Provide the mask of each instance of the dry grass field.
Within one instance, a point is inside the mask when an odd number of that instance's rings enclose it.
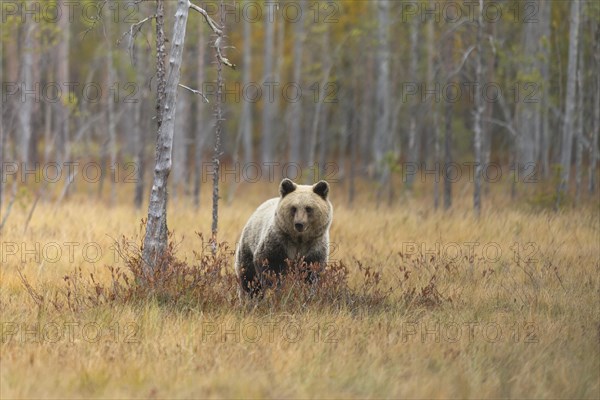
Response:
[[[559,212],[535,210],[525,205],[511,205],[500,191],[485,198],[482,218],[476,221],[470,208],[470,191],[457,191],[457,202],[451,212],[433,211],[429,199],[402,197],[392,206],[375,207],[371,191],[365,188],[351,209],[340,187],[333,183],[331,197],[335,212],[331,235],[333,264],[347,269],[347,288],[344,295],[327,297],[323,292],[299,300],[293,287],[269,294],[259,303],[240,304],[233,290],[219,295],[216,287],[206,291],[208,300],[199,292],[180,302],[157,297],[97,302],[80,298],[74,307],[68,303],[85,291],[76,285],[94,289],[89,273],[108,291],[112,282],[108,266],[126,267],[113,246],[123,236],[139,244],[140,222],[146,212],[135,210],[126,190],[120,205],[113,207],[93,199],[82,189],[60,205],[40,200],[24,233],[32,199],[16,202],[1,237],[0,300],[0,398],[400,398],[600,398],[600,225],[598,201]],[[178,259],[194,265],[204,244],[194,232],[210,232],[209,192],[203,193],[203,206],[198,212],[183,195],[170,199],[169,226],[174,231]],[[278,190],[276,184],[241,186],[230,204],[221,205],[219,239],[233,246],[243,225],[256,206]],[[32,287],[28,290],[19,276],[19,269]],[[233,256],[225,254],[228,268],[233,269]],[[82,279],[72,279],[80,268]]]

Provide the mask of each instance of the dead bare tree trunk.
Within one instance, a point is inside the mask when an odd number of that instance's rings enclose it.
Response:
[[[47,164],[50,158],[52,148],[51,144],[55,144],[55,138],[52,127],[54,119],[53,118],[53,106],[50,102],[45,102],[44,105],[44,155],[43,154],[44,164]],[[54,79],[51,70],[47,70],[47,78],[51,83]]]
[[[391,162],[388,151],[390,143],[390,117],[391,113],[390,78],[389,20],[390,15],[390,5],[389,1],[378,1],[376,5],[378,12],[378,42],[379,46],[377,56],[377,67],[378,65],[376,108],[377,116],[375,123],[374,142],[374,154],[376,165],[379,175],[380,186],[377,195],[377,202],[379,206],[384,184],[389,183],[391,172]]]
[[[549,120],[549,97],[550,67],[551,63],[550,56],[550,41],[551,29],[550,31],[552,1],[547,0],[540,2],[540,15],[539,19],[541,26],[541,38],[545,39],[541,45],[540,52],[541,61],[540,59],[541,89],[541,100],[540,104],[541,110],[541,121],[540,142],[538,146],[540,154],[538,159],[540,162],[540,169],[544,177],[548,177],[550,173],[550,156],[551,132]]]
[[[316,122],[313,126],[319,131],[314,137],[318,136],[318,140],[315,144],[316,147],[318,142],[318,153],[316,157],[317,163],[317,167],[314,172],[318,174],[315,180],[319,180],[321,176],[325,176],[327,165],[327,155],[331,141],[331,136],[327,128],[329,126],[330,116],[329,110],[331,101],[335,101],[327,97],[327,88],[333,83],[329,82],[333,61],[331,55],[331,31],[328,24],[324,24],[326,25],[322,38],[323,38],[321,53],[325,55],[323,61],[325,65],[325,69],[326,73],[319,89],[321,99],[318,105],[319,114],[315,113]],[[315,151],[317,150],[315,146]]]
[[[362,95],[360,113],[360,135],[357,137],[359,153],[359,158],[364,166],[378,162],[374,158],[374,150],[371,144],[372,140],[374,114],[373,105],[375,101],[374,97],[375,91],[372,89],[375,84],[374,80],[375,70],[374,64],[376,61],[374,56],[371,52],[365,55],[366,58],[365,62],[364,73],[362,77]],[[371,39],[367,37],[362,37],[360,45],[364,48]],[[368,173],[372,176],[372,170]]]
[[[321,112],[323,105],[324,98],[321,95],[319,90],[315,99],[317,100],[315,105],[315,109],[312,121],[309,138],[308,150],[308,154],[307,159],[309,168],[313,169],[318,167],[316,159],[316,152],[318,144],[319,132],[319,127]],[[307,182],[310,182],[312,178],[309,176],[307,176]],[[326,81],[324,77],[321,81],[320,85]]]
[[[0,176],[4,176],[5,161],[11,158],[9,155],[9,139],[13,124],[13,119],[17,109],[17,99],[5,102],[3,98],[0,102]],[[5,61],[4,67],[0,67],[0,82],[17,82],[19,79],[19,57],[14,56],[3,58],[4,52],[8,55],[15,55],[19,54],[19,44],[18,40],[9,40],[0,44],[0,59]],[[9,210],[13,200],[9,200],[7,210],[3,210],[4,198],[8,192],[7,188],[9,181],[8,179],[0,179],[0,230],[5,219],[10,211]],[[2,32],[11,36],[18,37],[19,25],[10,26],[11,24],[2,25]],[[12,160],[17,160],[13,156]],[[6,51],[3,50],[6,45]],[[6,213],[3,217],[3,212]]]
[[[537,108],[537,104],[533,104],[525,101],[520,101],[517,105],[516,119],[517,127],[519,133],[517,150],[519,153],[519,160],[522,164],[518,166],[519,170],[528,170],[535,160],[535,156],[534,147],[536,143],[535,136],[536,121],[539,117]],[[527,76],[532,76],[535,66],[536,49],[539,40],[536,35],[536,24],[524,24],[523,45],[523,53],[526,61],[520,67]]]
[[[444,107],[445,135],[444,133],[444,166],[443,170],[444,190],[444,209],[447,210],[451,208],[452,204],[452,182],[449,173],[452,162],[452,126],[453,106],[451,102],[445,102]]]
[[[562,136],[561,167],[561,177],[557,193],[556,208],[560,208],[563,198],[567,194],[570,174],[570,167],[572,154],[573,136],[573,125],[575,114],[575,105],[578,54],[580,11],[580,0],[572,0],[571,4],[570,19],[569,48],[567,79],[567,90],[565,102],[565,111]]]
[[[204,145],[206,138],[206,128],[203,123],[203,117],[205,114],[205,106],[203,102],[203,98],[197,97],[195,117],[196,117],[195,128],[194,163],[195,170],[194,179],[194,190],[193,188],[194,204],[197,210],[200,206],[201,183],[203,178],[202,173],[202,160]],[[198,31],[198,46],[197,69],[196,81],[199,88],[203,87],[205,73],[205,51],[206,41],[204,31],[203,33],[204,26],[200,23]]]
[[[252,143],[251,139],[252,133],[252,109],[251,102],[247,99],[242,97],[242,109],[232,155],[232,163],[235,169],[239,165],[240,155],[242,151],[239,147],[243,147],[243,164],[242,169],[251,161],[252,153]],[[242,91],[242,95],[245,93],[244,88],[250,87],[251,81],[252,51],[252,39],[251,22],[246,17],[244,20],[244,41],[243,58],[242,83],[243,87]],[[230,183],[227,198],[227,204],[231,203],[237,191],[238,186],[240,179],[233,179]],[[281,63],[280,57],[278,57],[275,82],[280,82],[279,78]],[[278,32],[278,45],[277,43],[278,53],[280,46],[279,39],[280,34]]]
[[[212,235],[211,239],[212,245],[212,254],[215,255],[217,250],[218,220],[219,184],[219,177],[221,150],[221,138],[224,118],[223,113],[223,87],[224,83],[223,74],[223,42],[225,26],[224,13],[220,14],[221,31],[214,44],[215,53],[215,57],[217,65],[217,89],[215,111],[216,122],[215,131],[215,139],[213,155],[213,186],[212,225],[211,229]],[[223,5],[223,1],[221,1],[221,6]]]
[[[222,68],[224,64],[235,70],[235,65],[223,56],[224,24],[224,16],[221,12],[221,26],[219,27],[213,19],[208,14],[205,10],[195,5],[188,0],[187,5],[202,15],[211,29],[217,36],[213,46],[217,63],[217,103],[215,107],[216,126],[215,133],[215,142],[213,156],[213,210],[212,233],[212,247],[213,255],[216,251],[218,219],[219,181],[219,175],[221,150],[221,135],[223,119],[223,112],[222,108],[223,96],[223,85]],[[219,9],[224,10],[224,4],[221,0]],[[196,149],[196,156],[198,161],[200,149]],[[197,78],[201,81],[204,78],[199,74]],[[199,64],[203,65],[204,61],[199,60]],[[195,179],[199,179],[198,170]],[[197,130],[197,135],[201,133]],[[198,187],[198,196],[199,194],[199,185]],[[199,122],[197,118],[196,123]]]
[[[349,138],[350,153],[349,166],[349,183],[348,202],[351,207],[354,203],[356,192],[356,172],[358,160],[357,159],[357,153],[359,132],[358,127],[357,117],[355,114],[353,117],[353,122],[354,128]]]
[[[483,118],[482,157],[482,162],[484,167],[489,165],[490,163],[492,148],[492,134],[491,123],[494,107],[494,102],[484,98],[485,102],[485,108]],[[487,81],[480,83],[480,87],[483,85],[488,85],[494,81],[495,66],[497,62],[497,58],[495,46],[491,46],[491,53],[485,57],[486,61],[484,67]],[[497,24],[493,23],[487,25],[487,32],[485,33],[488,41],[493,43],[495,40]],[[484,179],[483,191],[484,196],[489,193],[490,187]]]
[[[166,68],[165,64],[166,56],[166,50],[165,43],[166,41],[164,29],[164,0],[156,0],[157,7],[156,18],[156,36],[157,58],[157,71],[156,75],[157,83],[156,112],[156,118],[158,131],[159,133],[162,126],[163,116],[163,111],[166,94],[165,90],[166,84]]]
[[[444,166],[442,170],[444,185],[444,209],[447,210],[452,206],[452,182],[450,178],[449,171],[453,161],[452,154],[452,130],[453,102],[444,97],[443,96],[444,106]],[[452,78],[451,73],[453,61],[453,50],[454,40],[452,36],[449,36],[442,50],[445,68],[446,84],[450,83]]]
[[[339,140],[337,146],[338,153],[337,158],[338,176],[345,181],[347,172],[346,171],[349,149],[350,137],[352,136],[354,128],[354,119],[355,109],[354,107],[356,94],[353,87],[350,87],[341,100],[340,124],[343,124],[343,128],[339,135]]]
[[[18,113],[20,125],[19,143],[20,149],[20,160],[24,165],[28,165],[30,161],[30,144],[32,136],[32,120],[33,100],[29,94],[21,93],[20,104],[18,108]],[[34,85],[32,72],[33,66],[33,47],[34,43],[33,36],[35,26],[30,19],[25,24],[23,34],[21,48],[21,81],[22,85],[21,89],[30,90]]]
[[[293,102],[291,106],[291,112],[290,125],[288,130],[290,147],[289,156],[289,161],[293,163],[299,163],[301,159],[300,152],[302,129],[302,96]],[[302,79],[302,65],[304,38],[305,34],[304,29],[304,20],[301,13],[299,19],[294,25],[293,72],[293,83],[298,87],[302,87],[301,83]],[[305,0],[300,0],[299,4],[300,10],[304,10],[304,6]]]
[[[157,267],[167,245],[168,228],[167,223],[167,182],[172,164],[172,155],[173,135],[175,122],[177,91],[179,83],[180,73],[188,14],[189,0],[178,0],[169,60],[169,72],[163,94],[159,91],[157,98],[164,98],[164,108],[158,108],[161,122],[157,136],[156,159],[153,182],[148,210],[148,215],[143,250],[144,270],[147,275]],[[158,60],[159,70],[162,61]],[[157,31],[159,23],[157,17]],[[164,50],[164,40],[162,44]],[[158,11],[157,15],[162,11]]]
[[[437,105],[433,103],[432,108],[433,106],[432,112],[433,128],[432,126],[434,137],[434,159],[433,166],[436,171],[439,171],[440,151],[439,119]],[[439,177],[436,173],[434,184],[434,208],[436,211],[439,207],[440,199],[440,186]]]
[[[19,97],[8,101],[0,100],[0,173],[4,173],[5,164],[3,162],[9,159],[17,160],[17,157],[10,157],[9,152],[11,132],[13,130],[15,114],[17,114]],[[8,55],[15,55],[19,54],[19,32],[20,26],[16,24],[3,24],[2,29],[3,33],[13,37],[16,39],[0,42],[0,53],[4,53]],[[15,56],[1,58],[5,61],[4,68],[0,67],[0,82],[17,82],[20,80],[19,75],[19,57]],[[14,200],[9,200],[5,216],[2,218],[2,205],[5,197],[9,191],[4,187],[9,185],[8,179],[4,180],[0,179],[0,227],[7,216],[11,205]],[[6,51],[3,50],[6,45]]]
[[[185,184],[186,171],[188,167],[187,156],[188,142],[189,118],[191,107],[188,97],[188,93],[184,93],[182,96],[178,96],[178,113],[176,117],[173,142],[173,165],[171,185],[171,193],[174,204],[178,204],[179,200],[179,192]]]
[[[273,150],[274,146],[273,129],[273,114],[272,110],[274,105],[274,99],[270,98],[269,93],[263,93],[262,134],[261,151],[262,149],[262,163],[273,162]],[[275,17],[276,13],[272,12],[268,12],[265,16],[265,42],[264,65],[264,82],[270,85],[273,83],[273,65],[275,26]]]
[[[515,171],[521,175],[528,175],[532,173],[536,159],[536,148],[539,134],[538,130],[540,126],[539,104],[523,100],[517,103],[515,117],[519,134],[517,138],[517,148],[519,164],[515,166]],[[538,55],[538,49],[540,42],[540,23],[528,23],[523,26],[523,47],[524,60],[521,64],[521,69],[526,76],[532,76],[534,72],[540,68],[537,61]]]
[[[4,141],[5,137],[4,115],[5,109],[5,102],[0,100],[0,176],[4,176],[4,151],[5,145]],[[0,179],[0,222],[3,218],[2,213],[4,190],[4,186],[5,184],[4,179]],[[0,68],[0,82],[5,82],[6,78],[4,72],[4,68]],[[4,45],[0,42],[0,60],[3,60],[4,52]]]
[[[474,134],[475,168],[474,175],[474,191],[473,200],[475,213],[478,218],[481,213],[481,196],[482,146],[483,128],[482,117],[484,112],[485,106],[480,88],[476,88],[474,98],[475,105],[473,126]],[[475,81],[481,84],[483,77],[483,62],[482,45],[484,25],[483,10],[483,0],[479,0],[478,20],[477,27],[476,40]]]
[[[408,161],[412,166],[417,167],[417,163],[419,159],[419,153],[417,125],[417,110],[419,106],[419,99],[415,99],[411,107],[409,126],[408,151]],[[419,33],[420,21],[419,16],[414,16],[410,24],[410,49],[409,76],[413,83],[418,82],[418,73],[417,68],[419,48]],[[406,185],[408,190],[412,190],[415,174],[409,174],[406,178]]]
[[[240,124],[240,133],[243,146],[243,151],[244,155],[243,159],[246,164],[251,162],[253,158],[252,145],[252,130],[253,122],[252,103],[247,98],[242,98],[242,114]],[[243,77],[242,77],[244,88],[247,88],[251,82],[252,76],[252,24],[249,19],[245,19],[244,24],[244,43],[243,60],[244,68],[242,72]]]
[[[317,115],[315,110],[316,125],[314,126],[317,130],[314,136],[319,138],[315,144],[314,150],[317,151],[318,145],[318,152],[315,160],[317,163],[315,170],[315,181],[319,180],[326,172],[326,158],[329,148],[331,139],[327,127],[329,124],[329,116],[330,102],[335,101],[327,97],[326,89],[331,82],[329,82],[333,65],[332,53],[330,37],[331,37],[331,29],[329,24],[325,24],[325,29],[322,35],[322,43],[321,51],[325,73],[319,89],[322,92],[317,107],[319,110]]]
[[[286,34],[286,18],[280,17],[277,22],[275,29],[276,29],[275,61],[273,80],[279,84],[278,88],[282,87],[283,76],[285,57],[285,48],[284,46]],[[286,136],[282,134],[285,128],[285,99],[282,99],[282,92],[278,91],[274,98],[273,109],[273,116],[281,115],[281,118],[273,118],[273,128],[275,133],[274,152],[276,154],[285,154],[286,146],[282,137]],[[283,0],[279,6],[281,8],[286,0]]]
[[[114,96],[107,96],[108,130],[108,146],[110,157],[110,165],[111,177],[110,182],[111,187],[110,192],[110,205],[114,205],[116,201],[116,195],[117,159],[116,128],[116,118],[115,111]],[[107,86],[112,88],[116,81],[116,76],[113,57],[112,26],[112,21],[106,25],[107,27],[107,37],[108,49],[106,57],[107,57]]]
[[[576,129],[575,127],[576,143],[575,180],[576,187],[575,200],[576,207],[580,201],[582,178],[582,163],[583,159],[584,135],[585,124],[583,108],[584,90],[583,80],[584,62],[583,51],[579,51],[579,58],[577,72],[577,80],[576,115]]]
[[[147,118],[142,118],[143,105],[150,96],[151,89],[150,84],[144,84],[143,82],[146,78],[148,73],[149,56],[139,49],[133,53],[134,61],[138,73],[142,75],[143,79],[141,80],[142,96],[134,106],[136,124],[135,122],[134,160],[134,165],[136,170],[134,196],[134,204],[137,210],[142,207],[144,191],[145,161],[146,133],[150,130],[147,122]],[[141,66],[139,62],[140,57],[142,59]]]
[[[427,37],[426,38],[427,42],[428,64],[428,81],[432,88],[436,83],[436,67],[440,65],[435,60],[435,43],[433,19],[429,19],[426,28]],[[440,137],[438,105],[435,96],[427,100],[429,101],[432,113],[432,127],[434,138],[434,144],[433,167],[436,171],[439,171],[440,161]],[[440,180],[438,175],[436,174],[434,181],[434,209],[438,210],[440,201]]]
[[[64,85],[69,82],[69,67],[70,25],[68,16],[64,13],[59,20],[60,37],[57,50],[57,79],[60,84]],[[56,148],[56,157],[59,164],[63,163],[68,160],[70,153],[70,129],[69,120],[70,122],[68,105],[61,103],[59,106],[59,112],[57,117],[58,137]],[[68,1],[61,0],[61,9],[66,11]]]
[[[146,124],[142,122],[141,116],[142,112],[142,101],[140,100],[138,104],[135,104],[135,115],[134,117],[136,122],[135,133],[136,135],[134,160],[135,159],[134,165],[136,173],[135,177],[134,202],[136,209],[140,209],[143,201],[144,183],[144,160],[145,138]]]
[[[307,176],[306,182],[316,179],[322,173],[323,163],[322,154],[327,144],[324,129],[319,129],[324,121],[328,102],[333,100],[327,98],[325,91],[326,86],[327,87],[333,65],[331,53],[337,54],[342,43],[339,44],[334,51],[330,50],[329,33],[329,27],[325,27],[325,31],[322,36],[323,39],[321,52],[323,53],[321,66],[322,64],[323,75],[319,83],[314,97],[315,105],[315,109],[309,135],[307,157],[309,169],[313,170],[313,177]],[[317,147],[319,147],[319,153],[317,153]]]
[[[356,190],[355,179],[356,181],[356,171],[358,160],[358,147],[360,135],[360,126],[359,113],[355,111],[360,109],[360,98],[357,92],[354,96],[354,111],[352,114],[352,125],[351,134],[349,138],[350,153],[349,168],[349,183],[348,202],[351,207],[354,202]],[[355,82],[355,87],[360,88],[361,81],[356,73]]]
[[[596,83],[594,97],[594,106],[592,130],[590,140],[590,149],[588,177],[588,190],[591,195],[596,192],[596,176],[598,161],[598,138],[600,131],[600,75],[596,74],[594,78]],[[600,23],[594,21],[595,30],[594,62],[596,71],[600,71]]]

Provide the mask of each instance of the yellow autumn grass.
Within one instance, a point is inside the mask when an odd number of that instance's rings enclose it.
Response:
[[[65,288],[64,276],[79,268],[108,284],[107,265],[124,265],[111,246],[123,235],[139,243],[140,222],[145,213],[130,206],[129,187],[122,191],[119,205],[112,207],[81,190],[59,206],[50,201],[40,201],[25,232],[31,201],[16,202],[1,237],[0,302],[0,398],[237,398],[363,398],[367,397],[460,398],[598,398],[600,394],[600,297],[600,224],[597,200],[589,200],[577,210],[535,211],[521,204],[511,205],[501,187],[484,199],[484,213],[478,221],[472,215],[468,188],[455,191],[457,202],[451,212],[433,211],[430,198],[403,196],[392,206],[375,207],[373,190],[364,185],[354,207],[348,207],[344,186],[333,184],[331,194],[335,212],[331,235],[332,257],[348,267],[350,284],[360,291],[364,281],[358,263],[381,274],[381,287],[392,291],[384,306],[372,309],[354,305],[269,310],[238,305],[208,312],[195,306],[175,307],[152,301],[95,306],[82,311],[56,310],[49,302],[53,294]],[[202,244],[194,232],[210,232],[209,191],[205,191],[199,212],[181,193],[170,201],[169,224],[179,242],[177,256],[192,263]],[[240,185],[231,203],[220,206],[219,240],[234,244],[245,221],[259,203],[278,191],[274,185]],[[45,306],[38,307],[18,277],[19,268],[36,291],[46,296]],[[418,301],[430,283],[443,300],[436,304]]]

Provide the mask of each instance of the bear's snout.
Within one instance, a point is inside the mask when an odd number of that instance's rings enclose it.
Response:
[[[300,232],[300,233],[304,231],[305,227],[304,228],[304,224],[300,223],[295,223],[295,227],[296,231]]]

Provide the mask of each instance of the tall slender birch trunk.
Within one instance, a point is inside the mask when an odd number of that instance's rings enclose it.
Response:
[[[591,137],[589,169],[588,174],[588,190],[590,194],[595,193],[597,184],[596,173],[597,173],[598,157],[598,139],[600,132],[600,75],[596,74],[594,78],[596,83],[595,87],[593,121]],[[600,24],[595,21],[595,35],[594,58],[595,70],[600,72]]]
[[[273,129],[273,114],[274,100],[270,96],[263,93],[262,133],[262,141],[261,145],[262,151],[262,163],[273,162],[273,150],[274,146]],[[272,82],[274,69],[273,64],[275,25],[275,12],[268,11],[265,16],[265,42],[264,65],[264,79],[265,83]]]
[[[568,190],[572,152],[573,138],[573,130],[576,102],[576,92],[577,68],[578,56],[578,39],[580,19],[580,0],[572,0],[571,4],[570,19],[569,48],[567,79],[567,89],[565,103],[565,111],[562,135],[562,149],[560,158],[561,162],[561,177],[558,189],[556,205],[557,209],[561,204],[562,200]]]
[[[200,206],[201,184],[203,179],[202,172],[202,160],[204,145],[206,138],[206,129],[202,122],[205,114],[205,105],[202,98],[198,98],[196,104],[196,113],[194,155],[194,165],[195,169],[193,194],[195,207],[198,209]],[[205,44],[206,42],[203,24],[199,24],[198,35],[198,45],[197,68],[196,80],[199,88],[203,87],[205,74]]]
[[[301,155],[302,117],[302,101],[301,96],[291,104],[291,112],[290,125],[288,130],[289,134],[289,141],[290,145],[289,158],[290,162],[295,163],[299,163],[301,159]],[[293,70],[293,83],[298,87],[302,87],[301,83],[302,79],[302,65],[304,38],[304,20],[301,13],[299,19],[294,25]],[[300,10],[305,9],[304,4],[305,0],[300,0],[299,4]]]
[[[407,154],[409,163],[416,168],[417,167],[419,148],[417,120],[417,111],[419,104],[419,99],[415,99],[410,108],[411,109],[409,123],[408,152]],[[419,29],[420,23],[419,16],[414,16],[410,24],[410,48],[409,77],[415,85],[418,81],[418,77]],[[406,181],[407,188],[411,191],[414,181],[414,174],[408,174]]]
[[[161,124],[158,129],[156,152],[156,159],[153,182],[148,210],[148,217],[143,251],[144,271],[148,273],[155,269],[164,253],[167,243],[167,181],[172,165],[172,155],[173,135],[175,122],[177,91],[179,83],[182,58],[189,7],[189,0],[178,0],[169,59],[169,71],[164,89],[164,109],[157,109],[161,115]],[[163,97],[159,91],[158,98]]]
[[[476,216],[481,215],[481,186],[482,154],[482,145],[483,129],[482,118],[485,107],[480,88],[476,86],[474,97],[475,108],[474,113],[474,120],[473,124],[474,136],[475,165],[474,178],[474,188],[473,203]],[[476,43],[476,57],[475,64],[476,76],[475,81],[481,84],[483,79],[483,68],[482,39],[484,26],[483,11],[483,0],[479,0],[479,4]]]

